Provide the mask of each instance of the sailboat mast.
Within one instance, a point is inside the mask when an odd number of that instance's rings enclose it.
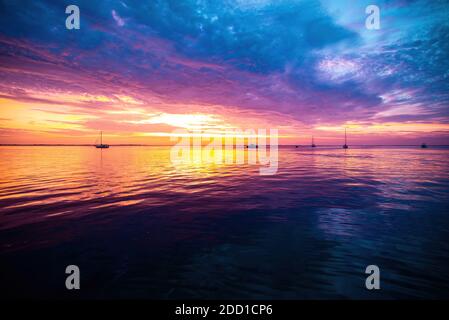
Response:
[[[101,133],[100,143],[102,146],[102,130]]]
[[[345,129],[345,145],[347,145],[347,141],[346,128]]]

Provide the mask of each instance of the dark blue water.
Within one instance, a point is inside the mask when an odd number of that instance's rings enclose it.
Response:
[[[3,295],[10,297],[46,298],[191,298],[264,299],[361,298],[365,299],[420,298],[449,298],[449,148],[353,148],[346,151],[338,148],[280,148],[278,174],[260,177],[257,165],[223,165],[200,163],[176,167],[170,163],[168,147],[117,147],[102,151],[87,147],[0,147],[0,281]],[[79,266],[81,273],[81,290],[69,291],[65,289],[65,267],[72,264]],[[379,266],[381,273],[381,290],[370,291],[365,288],[365,267],[373,264]]]

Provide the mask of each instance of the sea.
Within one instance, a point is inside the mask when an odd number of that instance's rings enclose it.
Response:
[[[270,175],[260,175],[260,164],[194,161],[180,165],[172,163],[170,146],[112,146],[108,149],[97,149],[91,146],[0,146],[0,277],[1,295],[9,298],[108,299],[392,299],[449,298],[449,148],[432,146],[424,150],[417,146],[351,146],[346,151],[340,147],[307,147],[283,146],[279,148],[277,173]],[[66,289],[66,267],[76,265],[80,272],[80,290]],[[367,266],[378,266],[380,288],[369,290],[366,286]],[[258,151],[245,149],[244,154]]]

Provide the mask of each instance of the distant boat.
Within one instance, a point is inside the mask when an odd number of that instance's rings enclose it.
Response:
[[[105,148],[109,148],[109,145],[107,144],[103,144],[102,141],[102,130],[100,133],[100,144],[96,144],[95,147],[98,148],[104,149]]]
[[[347,140],[346,127],[345,130],[345,144],[343,145],[343,149],[348,149],[349,148],[347,144]]]
[[[248,145],[247,144],[246,148],[251,149],[258,148],[258,145],[252,144]]]
[[[428,148],[427,144],[426,143],[422,143],[421,146],[421,148]]]
[[[312,142],[311,147],[314,148],[317,146],[314,144],[314,138],[312,135]]]

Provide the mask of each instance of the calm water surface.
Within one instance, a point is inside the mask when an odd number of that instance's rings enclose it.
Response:
[[[170,163],[170,147],[112,147],[106,151],[90,147],[5,147],[0,147],[0,279],[2,294],[10,297],[105,298],[255,298],[280,299],[306,298],[449,298],[449,148],[353,148],[346,151],[339,148],[280,148],[278,174],[260,177],[258,165],[223,165],[196,163],[175,167]],[[372,263],[381,268],[381,290],[374,292],[365,289],[365,267]],[[65,289],[65,267],[70,264],[79,265],[81,272],[81,290],[74,292]]]

